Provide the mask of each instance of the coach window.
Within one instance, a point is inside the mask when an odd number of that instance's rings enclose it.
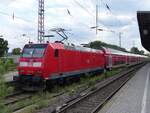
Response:
[[[54,55],[55,57],[59,57],[59,50],[57,49],[55,49]]]

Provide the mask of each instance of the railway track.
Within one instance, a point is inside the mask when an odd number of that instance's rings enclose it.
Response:
[[[13,81],[8,81],[4,83],[8,86],[15,87],[16,86],[16,82],[12,80]]]
[[[16,104],[18,102],[28,99],[33,98],[31,97],[35,94],[33,93],[31,93],[23,91],[17,91],[11,94],[6,96],[5,98],[4,105],[9,107],[9,109],[10,107],[12,112],[13,112],[19,109],[21,109],[21,107],[17,107]],[[24,107],[23,105],[22,108]]]
[[[19,101],[30,98],[30,96],[31,98],[33,94],[28,93],[23,91],[20,91],[16,92],[13,94],[6,96],[5,101],[4,105],[5,104],[6,105],[10,105]]]
[[[107,80],[104,81],[96,87],[96,89],[86,94],[80,98],[78,98],[75,100],[71,102],[64,104],[65,106],[60,107],[60,109],[56,109],[55,113],[97,113],[102,106],[120,89],[134,74],[138,69],[144,65],[145,64],[141,64],[131,68],[126,71],[122,72],[124,73],[119,74],[116,76],[112,77]]]
[[[31,99],[35,94],[36,96],[37,92],[26,92],[22,90],[19,91],[17,91],[13,93],[6,96],[5,98],[4,105],[9,107],[12,112],[14,113],[18,111],[20,111],[25,108],[31,105],[34,105],[34,101],[32,104],[32,102],[24,105],[18,106],[17,103],[22,101],[23,103],[25,99],[26,100]],[[51,98],[54,98],[64,94],[66,92],[61,92],[53,94],[52,94]]]

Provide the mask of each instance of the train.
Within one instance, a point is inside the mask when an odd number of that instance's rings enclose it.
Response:
[[[89,75],[86,73],[96,73],[103,72],[106,70],[111,70],[111,69],[129,65],[134,65],[142,62],[146,60],[147,56],[135,54],[133,54],[112,49],[104,47],[100,50],[93,49],[79,46],[70,45],[66,45],[62,43],[58,42],[54,43],[47,42],[49,43],[37,44],[26,44],[23,49],[22,53],[19,60],[18,69],[18,75],[13,77],[15,81],[16,81],[21,85],[22,89],[27,90],[34,90],[45,89],[48,83],[48,85],[53,85],[50,83],[61,83],[65,81],[69,78],[79,78],[83,75]]]

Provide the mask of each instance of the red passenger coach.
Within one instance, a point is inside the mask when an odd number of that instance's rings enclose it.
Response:
[[[127,52],[125,52],[109,48],[105,48],[104,46],[104,50],[105,54],[104,56],[106,60],[106,66],[105,64],[106,69],[112,70],[110,69],[115,68],[126,66],[129,65],[127,66],[131,65],[135,65],[143,62],[147,60],[146,59],[149,57],[142,55],[134,54]]]
[[[69,77],[78,77],[82,75],[83,73],[96,72],[103,71],[104,69],[105,63],[104,52],[100,50],[98,50],[87,48],[82,47],[65,45],[61,43],[48,43],[46,44],[29,44],[25,45],[19,63],[18,69],[19,75],[18,77],[14,77],[15,80],[18,80],[26,89],[26,87],[30,88],[36,86],[45,86],[45,82],[47,81],[58,80],[56,81],[62,80]]]
[[[105,52],[106,64],[106,68],[110,70],[113,68],[116,68],[124,66],[127,64],[127,53],[120,51],[108,48],[104,48]]]

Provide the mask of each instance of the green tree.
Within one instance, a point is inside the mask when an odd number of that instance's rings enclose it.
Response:
[[[90,43],[85,45],[85,47],[88,47],[96,49],[102,49],[102,47],[106,47],[118,50],[123,51],[128,51],[124,48],[122,48],[116,45],[109,44],[99,41],[92,41],[94,42],[90,42]]]
[[[140,53],[139,49],[136,47],[132,47],[130,50],[131,53],[138,54]]]
[[[140,52],[141,55],[144,55],[144,51],[142,49]]]
[[[15,55],[20,55],[21,51],[21,49],[19,48],[15,48],[12,50],[12,54]]]
[[[142,50],[140,50],[136,47],[132,47],[130,50],[131,53],[144,55],[144,51]]]
[[[5,56],[3,55],[7,53],[9,48],[8,47],[8,41],[3,39],[4,38],[0,38],[0,57]]]

